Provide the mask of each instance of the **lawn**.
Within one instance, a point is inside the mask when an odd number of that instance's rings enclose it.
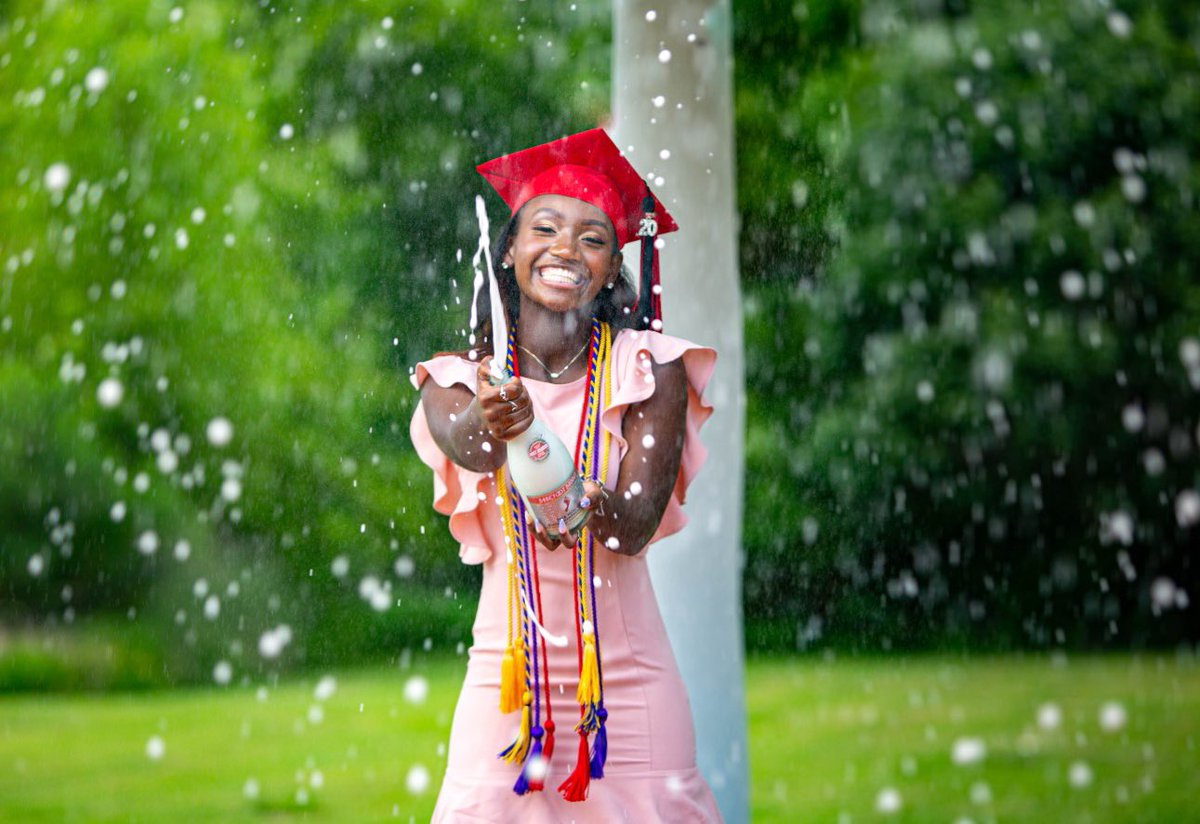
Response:
[[[758,822],[962,821],[1195,822],[1200,791],[1200,668],[1190,656],[1099,657],[880,658],[814,657],[751,661],[747,671],[752,820]],[[427,821],[445,761],[445,743],[463,659],[432,659],[404,669],[337,672],[335,689],[313,677],[279,684],[120,694],[21,695],[0,698],[0,822],[181,821]]]

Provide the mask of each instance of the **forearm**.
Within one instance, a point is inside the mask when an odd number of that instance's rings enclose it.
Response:
[[[650,485],[651,489],[645,489],[642,483],[633,478],[620,478],[615,491],[611,491],[598,502],[588,526],[600,545],[618,554],[635,555],[641,552],[651,540],[663,517],[679,468],[679,459],[677,453],[659,469],[669,481]]]
[[[456,464],[471,471],[483,473],[493,472],[505,463],[506,453],[504,442],[495,439],[488,432],[476,401],[473,397],[470,402],[451,414],[447,435],[447,456]]]
[[[623,432],[629,447],[622,460],[615,490],[600,502],[589,526],[602,545],[612,551],[634,556],[643,550],[659,527],[680,471],[684,438],[687,395],[686,374],[680,361],[654,365],[656,390],[650,398],[629,408],[623,419]]]

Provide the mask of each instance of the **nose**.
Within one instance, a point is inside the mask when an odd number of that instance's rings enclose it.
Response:
[[[553,243],[550,248],[551,254],[563,260],[577,260],[579,256],[578,253],[578,242],[573,234],[565,231],[557,234]]]

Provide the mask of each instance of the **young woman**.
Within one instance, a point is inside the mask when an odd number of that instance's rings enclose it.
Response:
[[[448,516],[464,562],[483,565],[482,588],[465,679],[454,717],[447,766],[433,821],[544,822],[719,822],[712,794],[697,770],[689,705],[657,607],[645,561],[646,546],[684,527],[683,494],[706,456],[696,432],[712,410],[700,397],[716,360],[714,351],[646,328],[646,309],[623,274],[621,248],[642,230],[644,244],[675,224],[602,130],[596,129],[491,161],[479,168],[513,212],[496,246],[495,263],[510,330],[506,362],[515,379],[496,387],[489,379],[491,322],[476,329],[479,348],[464,355],[441,355],[417,365],[413,379],[422,396],[410,429],[417,452],[434,473],[434,507]],[[524,432],[535,418],[574,451],[585,485],[586,524],[553,540],[531,516],[505,465],[507,441]]]

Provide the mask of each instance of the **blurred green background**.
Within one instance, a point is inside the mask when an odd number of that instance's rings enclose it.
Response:
[[[607,3],[374,2],[57,2],[0,0],[0,692],[258,685],[344,667],[445,661],[468,642],[478,571],[461,565],[408,439],[410,365],[436,351],[461,348],[470,304],[478,161],[604,122],[609,113],[612,12]],[[733,5],[737,173],[747,401],[744,601],[747,649],[772,661],[750,667],[751,719],[788,661],[904,660],[898,654],[1107,652],[1117,674],[1135,651],[1167,656],[1194,688],[1196,553],[1200,531],[1200,170],[1200,6],[1194,2],[917,0],[772,3],[737,0]],[[1190,731],[1178,757],[1197,764]]]

